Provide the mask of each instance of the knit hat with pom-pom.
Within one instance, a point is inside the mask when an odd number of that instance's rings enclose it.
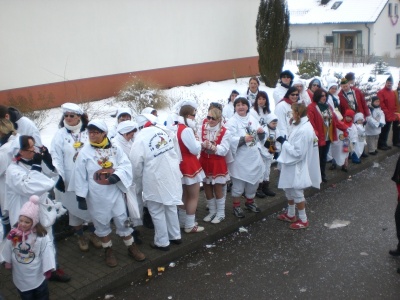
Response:
[[[29,201],[24,204],[21,209],[19,215],[25,216],[31,219],[33,223],[31,227],[35,227],[38,222],[39,224],[39,197],[36,195],[32,195],[29,199]]]

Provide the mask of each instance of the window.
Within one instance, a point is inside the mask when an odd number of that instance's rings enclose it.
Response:
[[[325,44],[332,44],[334,42],[333,35],[329,35],[325,36]]]
[[[392,3],[389,3],[388,6],[388,16],[391,17],[392,17],[393,13],[392,15]]]
[[[395,4],[394,9],[394,14],[397,18],[398,14],[398,4]]]
[[[341,5],[343,1],[338,1],[334,2],[334,3],[331,8],[331,9],[335,10]]]
[[[400,34],[396,34],[396,47],[400,47]]]

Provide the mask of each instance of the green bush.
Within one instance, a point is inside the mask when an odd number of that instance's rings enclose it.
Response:
[[[157,110],[162,109],[168,106],[169,102],[167,97],[157,84],[147,81],[137,77],[133,77],[131,81],[125,85],[125,87],[121,90],[116,98],[116,100],[120,102],[124,102],[132,111],[138,114],[146,107],[152,107]]]
[[[300,70],[296,73],[303,79],[309,79],[316,76],[320,77],[321,75],[322,69],[320,65],[319,61],[313,60],[305,60],[298,64],[298,69]]]

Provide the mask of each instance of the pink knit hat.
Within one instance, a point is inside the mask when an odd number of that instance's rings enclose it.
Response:
[[[29,199],[29,201],[24,204],[21,209],[19,215],[22,215],[27,217],[31,219],[33,223],[31,227],[35,227],[38,222],[39,224],[39,197],[36,195],[32,195]]]

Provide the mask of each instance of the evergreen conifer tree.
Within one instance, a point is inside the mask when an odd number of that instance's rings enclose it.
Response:
[[[266,85],[270,87],[275,87],[283,66],[285,52],[290,37],[289,26],[289,13],[286,1],[284,0],[260,0],[260,4],[257,18],[256,27],[257,48],[259,55],[259,71],[262,78]]]

